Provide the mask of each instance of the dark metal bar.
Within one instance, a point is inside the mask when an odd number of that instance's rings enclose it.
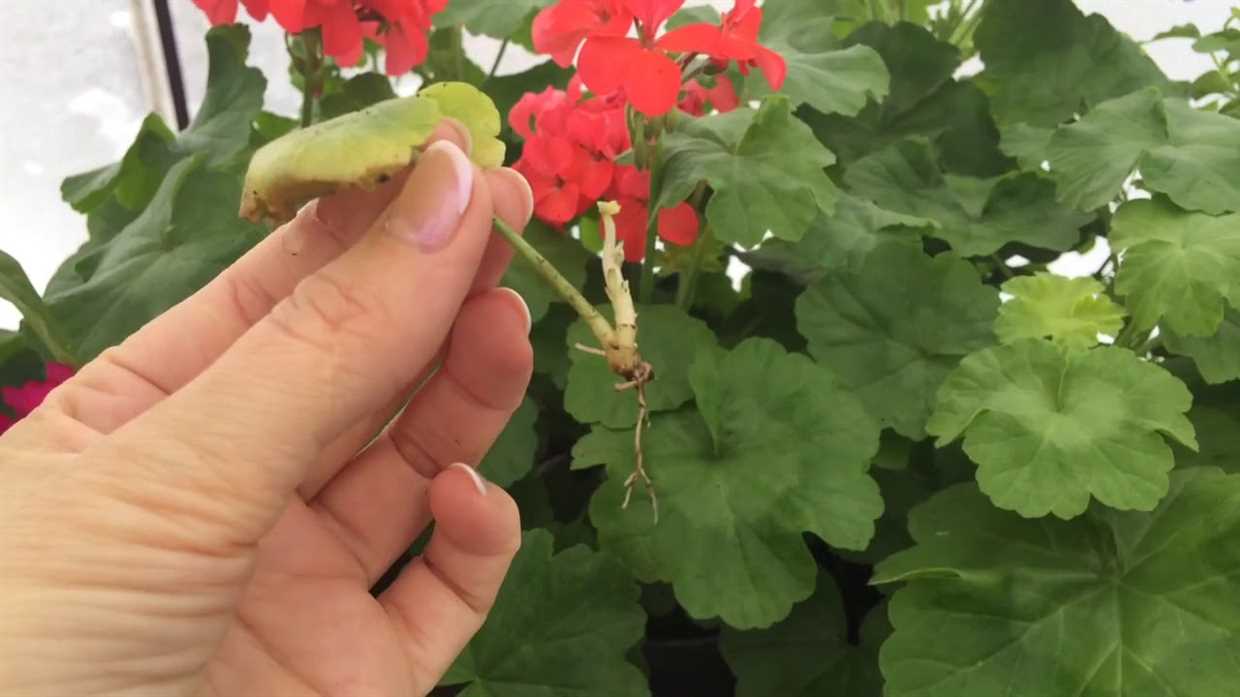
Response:
[[[184,130],[189,124],[189,113],[181,66],[171,14],[167,0],[152,0],[155,12],[164,58],[166,75],[173,102],[178,130]]]

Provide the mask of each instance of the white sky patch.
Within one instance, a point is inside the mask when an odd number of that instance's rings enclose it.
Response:
[[[132,107],[117,95],[96,87],[91,87],[69,100],[67,107],[71,113],[79,114],[96,119],[99,126],[98,131],[113,147],[113,158],[120,158],[128,148],[141,124],[142,116],[134,111]]]

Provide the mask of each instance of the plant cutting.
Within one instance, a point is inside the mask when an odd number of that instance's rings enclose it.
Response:
[[[526,540],[486,624],[457,660],[434,694],[638,697],[692,694],[799,697],[1230,696],[1240,654],[1240,468],[1240,118],[1240,10],[1221,11],[1212,26],[1179,25],[1151,38],[1201,55],[1209,70],[1191,81],[1172,80],[1137,41],[1069,0],[832,0],[735,0],[719,10],[672,0],[231,1],[195,0],[217,27],[206,35],[211,69],[199,116],[181,133],[150,116],[120,162],[64,181],[64,200],[86,216],[89,240],[38,293],[13,261],[0,264],[0,290],[26,317],[20,331],[0,335],[0,384],[12,398],[0,425],[29,413],[31,398],[204,284],[310,200],[348,188],[374,188],[412,166],[438,124],[450,117],[469,130],[475,166],[516,168],[533,190],[534,220],[522,231],[494,222],[517,255],[501,283],[521,293],[531,310],[535,376],[523,403],[478,468],[520,503]],[[264,110],[265,76],[247,64],[248,21],[280,24],[303,107],[294,115]],[[505,68],[519,46],[535,62],[522,72]],[[468,50],[478,36],[491,37],[490,52]]]

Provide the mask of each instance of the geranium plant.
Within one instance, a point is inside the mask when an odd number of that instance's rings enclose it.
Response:
[[[241,0],[213,0],[194,0],[211,18],[209,83],[199,115],[179,134],[151,115],[120,162],[64,180],[64,200],[85,215],[90,238],[39,295],[9,256],[0,257],[0,294],[24,313],[22,330],[0,335],[1,427],[26,414],[57,381],[205,283],[313,195],[377,182],[403,168],[444,115],[469,127],[479,166],[514,165],[532,184],[536,220],[523,232],[496,226],[520,251],[504,279],[532,308],[536,374],[526,400],[480,468],[521,503],[526,540],[489,621],[437,688],[443,695],[893,697],[1229,696],[1240,687],[1240,290],[1240,10],[1216,33],[1178,25],[1153,40],[1190,41],[1215,67],[1191,83],[1172,82],[1133,40],[1067,0],[737,0],[723,13],[673,0]],[[292,81],[305,95],[300,115],[263,111],[264,76],[246,64],[249,22],[271,17],[286,30]],[[463,51],[465,31],[523,46],[546,60],[521,73],[502,74]],[[398,99],[387,76],[415,72],[424,83],[418,95]]]

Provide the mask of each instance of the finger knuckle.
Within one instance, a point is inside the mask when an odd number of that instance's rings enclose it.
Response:
[[[229,302],[237,317],[243,322],[244,326],[251,326],[267,315],[278,300],[266,287],[261,280],[244,274],[236,274],[226,277],[225,283]]]
[[[307,277],[298,284],[291,295],[273,310],[270,317],[276,328],[290,338],[330,355],[353,354],[378,340],[385,328],[391,326],[390,315],[382,299],[369,293],[359,284],[326,272],[320,272]]]

